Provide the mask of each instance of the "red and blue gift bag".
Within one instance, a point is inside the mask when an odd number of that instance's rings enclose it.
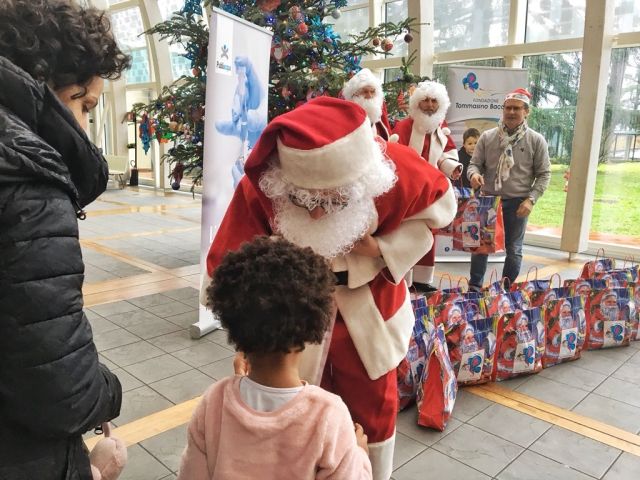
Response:
[[[495,354],[496,339],[493,329],[494,320],[490,317],[482,317],[475,313],[470,311],[465,314],[465,320],[459,327],[458,341],[454,343],[449,341],[450,337],[447,337],[450,358],[456,374],[458,385],[466,385],[490,382]]]
[[[615,261],[613,258],[599,257],[600,253],[604,255],[604,251],[601,248],[597,253],[595,260],[587,262],[583,265],[583,267],[579,276],[581,278],[592,278],[597,274],[606,271],[615,269]]]
[[[496,356],[493,369],[492,380],[504,380],[522,375],[540,372],[542,368],[542,359],[545,349],[545,331],[540,308],[522,310],[504,315],[497,319],[495,323],[496,339]]]
[[[454,406],[457,390],[456,376],[450,361],[445,338],[444,327],[441,325],[434,328],[431,332],[431,350],[428,355],[423,374],[417,393],[418,421],[419,425],[443,431],[445,428]]]
[[[632,308],[635,312],[632,290],[628,288],[606,288],[604,289],[593,289],[588,298],[586,308],[587,331],[585,347],[590,350],[624,346],[628,346],[630,342],[632,326]]]
[[[519,291],[513,292],[499,293],[498,295],[484,298],[484,310],[487,316],[500,316],[509,313],[513,313],[518,310],[529,309],[529,300],[526,293]]]
[[[543,307],[547,305],[551,302],[563,298],[570,296],[570,291],[569,287],[554,287],[547,290],[534,291],[529,295],[530,307],[532,308],[539,307]]]
[[[494,196],[465,197],[461,196],[458,199],[458,210],[452,224],[453,228],[453,250],[482,254],[486,254],[504,251],[504,225],[502,215],[502,206],[500,197]]]
[[[632,286],[633,292],[633,305],[631,309],[631,335],[630,337],[631,341],[640,341],[640,284],[635,284]],[[631,308],[631,302],[630,305]]]
[[[414,326],[407,354],[397,368],[397,374],[399,405],[400,410],[405,408],[415,401],[418,388],[423,374],[427,353],[431,351],[431,337],[427,330],[426,325],[421,319],[417,319]]]
[[[542,361],[545,368],[564,362],[578,359],[585,340],[586,330],[586,318],[584,310],[584,298],[578,295],[554,300],[545,305],[543,311],[545,328],[546,348]]]

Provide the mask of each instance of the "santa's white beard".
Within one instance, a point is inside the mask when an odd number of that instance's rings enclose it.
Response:
[[[361,106],[366,112],[371,123],[374,124],[381,120],[382,112],[382,98],[376,97],[370,99],[366,99],[362,97],[356,96],[351,100],[355,103]]]
[[[274,222],[276,231],[286,239],[301,247],[310,247],[316,253],[326,258],[330,259],[349,252],[355,243],[365,235],[377,217],[375,206],[373,199],[369,198],[350,203],[347,207],[339,211],[327,214],[318,219],[313,219],[306,209],[295,206],[287,198],[279,198],[274,201],[274,209],[275,215]]]
[[[424,133],[433,133],[437,129],[444,119],[445,115],[440,113],[439,111],[432,115],[425,114],[421,110],[417,109],[417,111],[412,112],[412,117],[414,122],[413,125],[419,132]]]

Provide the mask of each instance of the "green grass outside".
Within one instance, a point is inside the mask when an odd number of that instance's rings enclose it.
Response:
[[[640,237],[640,162],[625,162],[621,163],[599,165],[597,175],[595,197],[593,207],[591,231],[602,233]],[[566,197],[563,174],[567,170],[567,165],[551,165],[552,173],[550,184],[544,195],[535,206],[529,221],[530,225],[535,226],[560,228],[563,222]]]

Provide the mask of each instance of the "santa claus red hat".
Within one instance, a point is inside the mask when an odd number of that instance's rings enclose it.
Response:
[[[518,88],[508,93],[505,97],[505,101],[512,99],[519,100],[523,102],[527,105],[529,105],[531,100],[532,96],[528,90],[522,88]]]
[[[414,111],[418,108],[418,104],[426,98],[433,98],[437,100],[439,105],[438,113],[446,114],[446,112],[450,105],[450,100],[445,86],[435,81],[425,81],[419,83],[411,95],[409,102],[409,107],[410,111]]]
[[[269,123],[261,135],[245,164],[245,172],[254,185],[258,185],[260,177],[269,166],[271,161],[275,161],[280,167],[285,181],[300,188],[313,189],[332,189],[353,183],[371,168],[376,157],[375,150],[380,148],[375,140],[366,112],[358,105],[352,102],[330,97],[322,96],[314,99],[291,111],[277,117]]]
[[[376,97],[382,97],[383,93],[380,79],[373,74],[368,68],[363,68],[357,73],[344,85],[342,93],[345,99],[352,100],[360,89],[368,86],[376,89]]]

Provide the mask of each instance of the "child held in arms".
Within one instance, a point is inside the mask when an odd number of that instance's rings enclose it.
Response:
[[[458,152],[459,161],[463,166],[463,172],[461,178],[464,187],[471,188],[470,182],[467,177],[467,170],[475,149],[475,147],[480,136],[480,132],[475,128],[469,128],[464,131],[463,136],[463,147],[460,148]]]
[[[248,375],[225,378],[211,386],[196,409],[188,427],[188,442],[182,460],[178,480],[307,479],[372,479],[371,465],[367,455],[367,437],[360,426],[353,423],[346,406],[339,397],[300,380],[299,363],[306,343],[320,343],[328,329],[334,310],[332,294],[336,280],[324,259],[309,248],[300,248],[280,238],[257,237],[234,252],[228,253],[214,273],[212,283],[207,289],[207,303],[227,331],[230,342],[246,356]]]

